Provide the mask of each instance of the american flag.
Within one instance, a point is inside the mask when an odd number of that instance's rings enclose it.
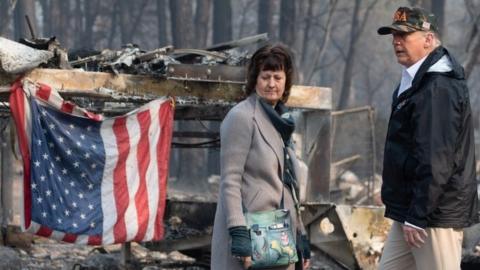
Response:
[[[173,121],[173,102],[167,98],[155,100],[125,115],[111,118],[103,118],[62,99],[55,90],[45,85],[37,84],[25,80],[13,84],[10,99],[10,106],[17,130],[20,151],[23,159],[24,174],[23,211],[22,226],[24,230],[43,236],[80,244],[101,245],[133,241],[137,242],[159,240],[163,237],[163,216],[165,208],[167,174]]]

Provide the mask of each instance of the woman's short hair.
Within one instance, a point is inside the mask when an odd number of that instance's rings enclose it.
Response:
[[[285,90],[281,99],[284,104],[288,100],[295,73],[293,61],[293,56],[290,51],[286,46],[279,44],[274,45],[266,45],[258,49],[252,56],[248,65],[247,74],[246,91],[247,97],[254,92],[258,76],[261,71],[269,70],[270,71],[284,71],[286,75]]]

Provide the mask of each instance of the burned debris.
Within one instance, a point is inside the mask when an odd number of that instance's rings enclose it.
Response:
[[[243,72],[243,67],[248,57],[248,51],[240,51],[241,46],[250,45],[268,40],[266,33],[236,41],[219,44],[205,49],[177,49],[172,46],[168,46],[148,51],[141,50],[138,45],[132,44],[127,44],[120,50],[104,50],[97,54],[85,56],[75,52],[69,55],[70,61],[69,63],[72,68],[81,68],[87,71],[112,72],[116,74],[120,73],[141,75],[152,74],[172,79],[204,81],[229,82],[243,83],[244,79]],[[241,67],[235,69],[231,67]],[[224,69],[229,69],[227,73]]]
[[[218,170],[219,124],[230,107],[243,96],[243,86],[245,78],[244,65],[248,59],[248,50],[241,51],[239,46],[251,46],[266,39],[266,34],[221,44],[205,49],[177,49],[166,47],[151,51],[142,51],[136,46],[128,46],[118,51],[107,51],[70,59],[67,67],[58,65],[65,54],[60,54],[60,46],[43,46],[41,42],[15,45],[27,50],[40,51],[29,46],[39,45],[48,56],[40,59],[35,65],[41,67],[34,69],[28,61],[15,72],[0,72],[1,89],[0,98],[7,108],[8,85],[22,75],[24,80],[44,83],[58,89],[63,97],[87,109],[107,115],[119,115],[161,95],[174,96],[176,100],[175,115],[175,128],[172,148],[165,221],[165,239],[158,243],[152,243],[148,245],[151,250],[180,250],[196,257],[201,262],[204,255],[208,257],[209,247],[219,181]],[[331,110],[331,89],[305,86],[295,86],[288,105],[295,107],[316,110]],[[12,59],[23,53],[11,56],[11,51],[7,51],[2,57],[2,65],[4,57]],[[12,199],[7,207],[16,208]],[[312,136],[314,141],[319,138]]]
[[[8,86],[21,74],[36,67],[41,67],[24,74],[25,78],[35,82],[44,82],[59,90],[64,98],[92,111],[106,115],[118,115],[131,110],[161,95],[174,96],[176,100],[175,118],[164,228],[167,230],[163,241],[144,244],[150,250],[168,252],[179,250],[196,258],[204,267],[208,269],[208,256],[219,181],[219,124],[232,105],[243,97],[245,76],[244,66],[249,57],[247,47],[266,40],[266,34],[249,38],[220,44],[204,49],[178,49],[171,46],[145,51],[132,43],[119,50],[68,53],[53,39],[40,39],[24,40],[21,45],[0,37],[0,116],[5,116],[0,128],[5,129],[8,123]],[[332,265],[349,268],[374,269],[382,248],[389,221],[383,220],[381,208],[345,205],[337,206],[336,202],[371,203],[379,185],[375,176],[375,162],[363,173],[349,177],[348,172],[355,169],[362,160],[370,159],[369,153],[358,154],[347,152],[337,156],[332,154],[334,138],[352,135],[347,131],[353,128],[345,123],[343,134],[331,134],[331,126],[347,122],[340,117],[350,112],[332,112],[332,89],[306,86],[294,86],[288,105],[297,108],[296,115],[299,119],[298,131],[295,137],[298,153],[310,168],[310,180],[303,189],[305,204],[304,214],[313,246],[317,248],[317,257],[327,253]],[[371,110],[364,110],[365,117],[371,117]],[[16,48],[7,50],[3,43]],[[359,122],[357,118],[352,118],[352,122]],[[332,245],[341,248],[331,249]]]

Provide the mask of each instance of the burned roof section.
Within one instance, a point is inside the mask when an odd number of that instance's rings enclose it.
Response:
[[[86,55],[80,51],[76,51],[69,54],[69,65],[73,68],[81,68],[87,71],[112,72],[116,74],[122,73],[126,74],[145,75],[156,75],[171,79],[206,81],[212,81],[244,83],[244,73],[243,68],[249,56],[249,52],[241,48],[246,46],[263,42],[268,40],[267,34],[262,34],[238,40],[215,45],[204,49],[181,49],[170,46],[159,48],[149,51],[142,50],[138,45],[132,44],[128,44],[119,50],[112,50],[108,49],[90,55]]]
[[[214,100],[205,98],[193,92],[206,88],[212,89],[217,88],[234,88],[238,95],[239,91],[243,92],[242,88],[245,81],[245,65],[251,53],[245,47],[268,41],[267,34],[262,34],[216,45],[202,49],[177,49],[172,46],[168,46],[148,51],[142,50],[138,45],[128,44],[118,50],[105,49],[101,51],[79,50],[69,52],[61,46],[55,37],[46,39],[42,38],[23,39],[18,43],[0,37],[0,88],[0,98],[2,102],[2,108],[7,108],[8,85],[20,75],[36,68],[33,73],[45,67],[42,74],[36,78],[48,84],[48,77],[54,77],[67,76],[68,83],[62,83],[59,89],[64,98],[72,100],[79,105],[96,112],[114,115],[123,113],[159,96],[158,91],[147,92],[138,89],[142,88],[155,90],[152,85],[156,82],[165,82],[160,88],[167,89],[160,94],[176,96],[178,106],[187,105],[205,104],[225,106],[230,104],[222,101],[223,94],[215,96]],[[80,72],[89,73],[88,77],[95,81],[106,79],[104,73],[113,74],[112,81],[118,81],[118,86],[111,82],[100,86],[94,83],[87,86],[78,85],[68,86],[70,82],[77,80],[85,82],[85,77]],[[211,112],[203,117],[210,118],[219,118],[216,116],[210,116]],[[118,91],[120,85],[128,91]],[[83,88],[89,88],[95,92],[86,92]],[[130,75],[138,75],[147,77],[130,77]],[[199,116],[198,112],[188,114]],[[69,89],[69,92],[62,92],[63,89]],[[223,115],[226,111],[221,109]],[[140,86],[142,80],[144,85]]]

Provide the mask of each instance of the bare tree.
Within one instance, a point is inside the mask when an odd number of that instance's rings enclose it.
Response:
[[[52,23],[52,31],[54,34],[63,45],[69,44],[70,21],[70,1],[51,1],[50,6],[52,19],[51,17],[50,23]]]
[[[272,39],[274,36],[273,17],[274,13],[273,4],[272,0],[263,0],[258,2],[258,33],[268,33],[268,34]]]
[[[23,37],[26,37],[27,31],[27,25],[25,22],[25,15],[27,14],[27,10],[26,9],[28,5],[27,0],[18,0],[16,5],[15,8],[13,16],[14,31],[14,38],[17,40]]]
[[[137,32],[137,28],[138,30],[141,23],[143,17],[144,19],[144,12],[149,3],[150,0],[143,0],[140,4],[139,8],[135,8],[138,9],[138,10],[136,14],[132,13],[133,20],[130,26],[130,33],[129,31],[130,42],[132,42]],[[129,1],[129,3],[134,3],[131,1]],[[132,8],[132,11],[136,9]]]
[[[166,8],[167,10],[166,0],[157,0],[157,13],[156,11],[157,17],[158,37],[159,47],[165,46],[168,44],[167,33],[167,31]]]
[[[326,51],[328,42],[329,42],[331,35],[331,31],[333,15],[336,9],[338,1],[336,0],[332,0],[328,7],[328,13],[325,26],[323,38],[320,42],[320,45],[316,49],[314,53],[313,60],[310,65],[304,65],[308,67],[306,74],[307,82],[311,82],[314,74],[319,70],[324,67],[329,65],[322,64],[320,67],[319,63]]]
[[[195,39],[197,47],[207,47],[207,40],[209,32],[210,27],[209,26],[211,10],[211,0],[198,0],[195,15]]]
[[[95,45],[94,34],[93,30],[96,19],[99,14],[99,9],[101,1],[96,2],[90,1],[84,1],[84,19],[83,30],[81,33],[82,39],[80,42],[84,48],[92,49]]]
[[[111,25],[109,33],[108,42],[108,47],[111,48],[113,47],[114,38],[115,38],[117,32],[117,28],[119,19],[119,16],[118,16],[120,12],[119,5],[113,5],[110,16],[110,25]]]
[[[60,4],[58,1],[55,1],[51,0],[49,5],[50,13],[51,19],[50,17],[50,21],[51,27],[50,25],[52,35],[54,35],[58,38],[63,40],[62,26],[61,25],[63,22],[63,16]]]
[[[73,20],[73,27],[75,31],[75,35],[72,36],[74,47],[78,49],[80,48],[85,49],[92,49],[95,45],[95,41],[93,29],[95,21],[98,15],[99,2],[95,3],[92,1],[74,1],[74,9],[75,11],[72,16]],[[50,14],[52,12],[51,7],[53,3],[46,3],[43,8],[49,9]],[[58,35],[56,28],[51,27],[50,35]],[[108,38],[113,40],[113,36],[115,33],[116,28],[114,26],[111,30],[111,36],[112,37]],[[66,35],[68,35],[72,31],[67,31]],[[111,5],[115,7],[118,5]]]
[[[374,104],[374,98],[381,92],[382,88],[381,88],[384,83],[387,79],[389,77],[385,76],[380,76],[382,77],[378,78],[378,72],[370,68],[366,68],[363,75],[365,82],[364,81],[366,96],[366,104],[370,105]],[[365,61],[361,64],[364,66],[368,66],[370,63]],[[371,57],[367,59],[371,61]]]
[[[353,16],[351,25],[349,45],[345,60],[345,65],[342,78],[343,78],[343,81],[338,102],[338,109],[343,109],[350,105],[352,101],[353,97],[353,92],[351,89],[353,70],[353,65],[355,61],[355,56],[357,48],[356,44],[360,36],[359,25],[359,17],[361,2],[361,0],[355,0],[353,12]]]
[[[51,1],[49,0],[40,0],[41,10],[42,8],[43,20],[42,24],[43,28],[43,36],[51,36],[52,34],[52,24],[51,22],[52,16],[50,5],[51,7]],[[81,12],[80,8],[77,12]],[[79,4],[79,1],[76,3]]]
[[[192,2],[188,0],[170,0],[170,4],[171,24],[172,31],[173,45],[178,48],[183,48],[192,47],[194,35],[193,26],[193,9]]]
[[[313,0],[308,0],[306,9],[307,11],[307,15],[305,19],[305,26],[303,34],[302,46],[301,55],[301,63],[305,63],[305,62],[307,58],[307,53],[309,41],[310,29],[312,24],[313,16],[314,4],[315,4]]]
[[[17,0],[13,0],[15,1],[0,1],[0,35],[4,35],[12,15],[17,3]]]
[[[477,7],[472,0],[465,0],[466,9],[472,20],[473,21],[472,25],[472,29],[470,30],[470,34],[466,43],[467,45],[466,47],[467,55],[466,59],[464,63],[465,71],[467,78],[469,77],[475,67],[480,61],[480,14],[479,9],[480,11],[480,5]]]
[[[246,27],[247,15],[248,10],[252,9],[252,8],[257,1],[255,0],[247,0],[238,13],[241,15],[240,24],[237,38],[241,38],[245,36],[244,32]],[[243,3],[243,1],[240,2]]]
[[[438,28],[439,28],[439,32],[441,36],[445,34],[445,0],[431,0],[431,10],[433,14],[435,14],[436,19]]]
[[[213,13],[213,44],[218,43],[226,41],[232,40],[232,8],[230,0],[214,0]]]
[[[81,2],[82,1],[74,1],[73,6],[73,10],[75,11],[71,19],[73,20],[73,31],[78,34],[76,38],[74,38],[74,43],[78,43],[80,40],[79,34],[82,32],[83,28],[83,15],[84,17],[83,10],[83,6]],[[42,9],[43,9],[47,8],[42,5]],[[115,30],[111,31],[114,32],[114,31]]]
[[[431,10],[431,0],[408,0],[411,6],[416,7],[421,7],[427,10]]]
[[[372,1],[366,9],[365,13],[360,21],[361,0],[355,0],[352,17],[352,21],[350,34],[349,45],[346,55],[345,61],[345,65],[342,78],[343,77],[337,109],[344,109],[351,105],[354,101],[354,92],[352,88],[353,74],[354,67],[358,41],[365,26],[369,14],[375,5],[379,1],[377,0]]]
[[[280,40],[288,46],[293,47],[295,40],[295,19],[296,15],[295,8],[295,2],[288,0],[281,0],[280,17]]]
[[[120,16],[121,34],[121,40],[122,44],[132,43],[134,36],[143,17],[145,8],[146,8],[150,0],[143,0],[139,3],[138,1],[136,2],[124,0],[119,0],[120,4],[120,10],[121,18]]]
[[[130,29],[129,25],[130,21],[130,9],[128,1],[122,0],[117,0],[117,3],[119,7],[120,19],[120,25],[121,43],[124,44],[131,42],[131,38],[128,36],[130,32],[129,29]]]

